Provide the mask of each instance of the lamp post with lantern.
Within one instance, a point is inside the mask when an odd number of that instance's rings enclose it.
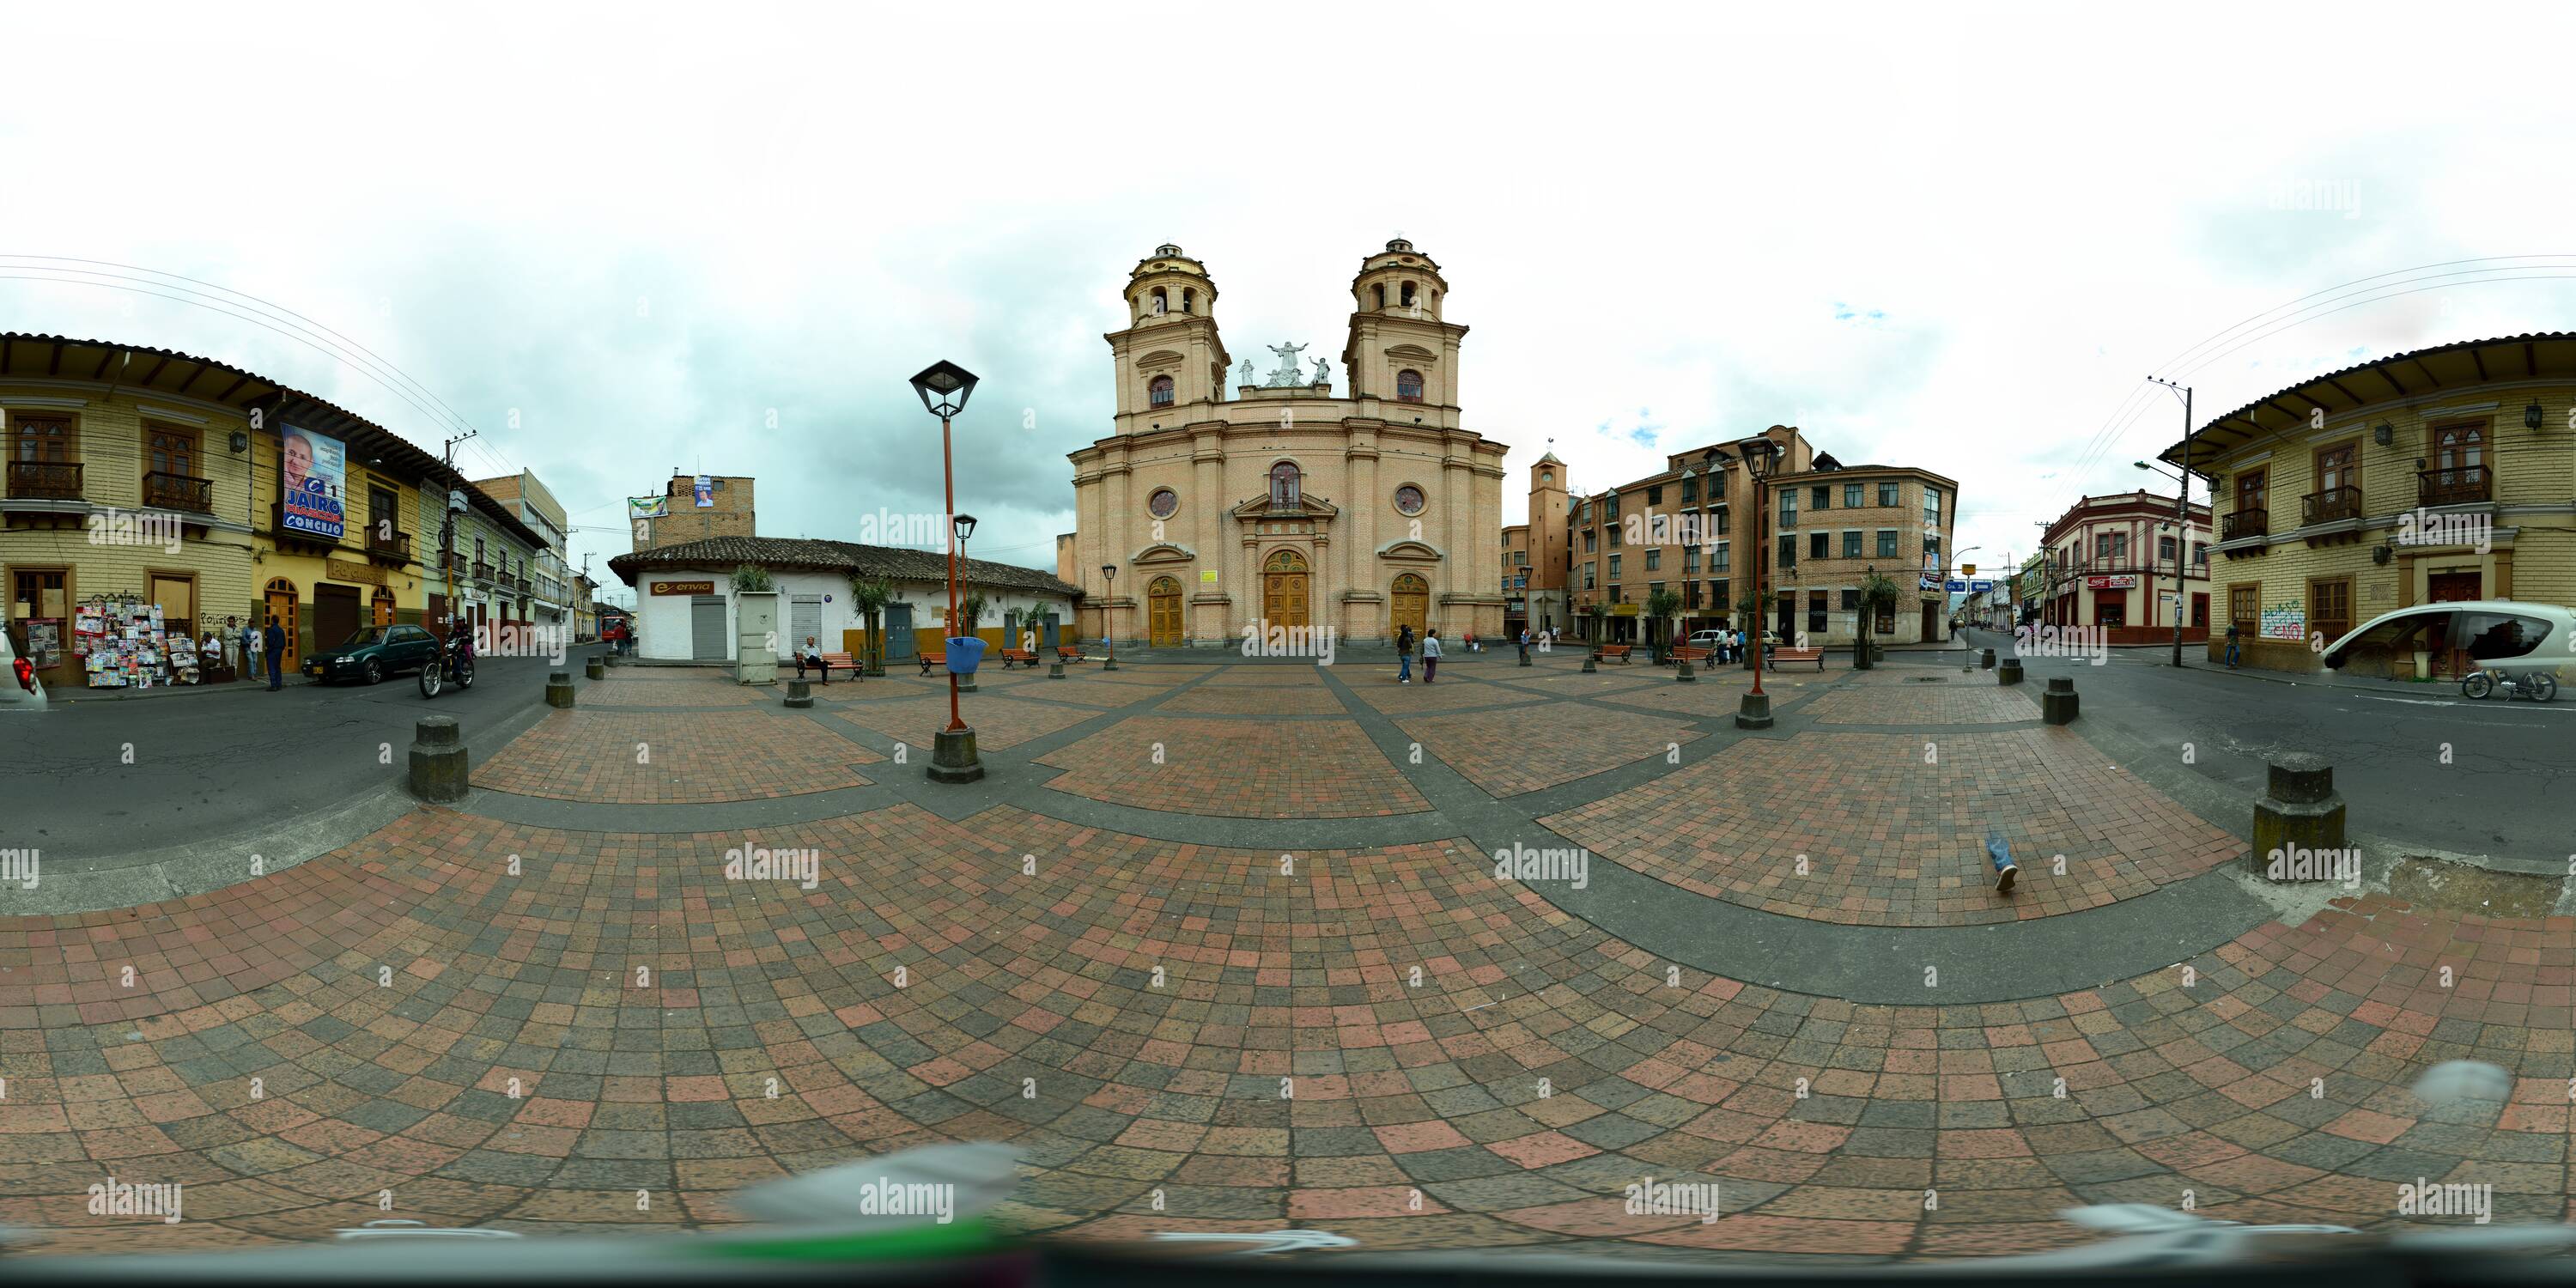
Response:
[[[1763,648],[1763,634],[1761,625],[1762,583],[1761,571],[1774,544],[1763,523],[1768,479],[1772,475],[1782,449],[1779,444],[1766,435],[1743,439],[1737,445],[1739,458],[1743,459],[1752,493],[1753,529],[1760,546],[1752,566],[1753,583],[1751,595],[1753,628],[1747,639],[1752,659],[1753,682],[1750,691],[1742,695],[1735,725],[1742,729],[1768,729],[1773,725],[1769,699],[1762,687],[1761,659]]]
[[[1105,582],[1104,601],[1102,608],[1102,627],[1104,650],[1103,672],[1113,672],[1117,670],[1114,652],[1114,634],[1111,615],[1113,611],[1115,565],[1102,565],[1101,570]]]
[[[978,380],[972,373],[944,359],[914,376],[911,382],[929,412],[941,419],[945,503],[954,536],[947,559],[948,635],[954,636],[958,615],[958,547],[973,525],[973,518],[956,514],[950,419],[963,410]],[[950,723],[936,734],[928,776],[938,783],[974,782],[984,776],[974,732],[961,718],[958,675],[949,669]]]

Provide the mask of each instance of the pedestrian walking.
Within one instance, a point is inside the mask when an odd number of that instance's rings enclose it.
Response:
[[[244,660],[241,678],[250,681],[258,681],[263,670],[264,636],[256,624],[245,624],[241,631],[241,648]]]
[[[1442,655],[1441,641],[1436,627],[1428,632],[1422,643],[1423,653],[1424,677],[1426,685],[1433,682],[1436,676],[1436,666]]]
[[[2224,663],[2228,669],[2238,669],[2240,653],[2240,625],[2231,620],[2225,634],[2226,644]]]
[[[1530,631],[1525,626],[1520,632],[1518,638],[1518,660],[1522,663],[1526,664],[1528,660],[1531,637]]]
[[[282,663],[286,645],[285,634],[276,617],[271,615],[262,634],[261,641],[266,664],[269,691],[277,691],[282,688]]]
[[[1411,659],[1414,643],[1414,639],[1410,626],[1406,625],[1400,626],[1396,642],[1399,658],[1399,684],[1410,684]]]

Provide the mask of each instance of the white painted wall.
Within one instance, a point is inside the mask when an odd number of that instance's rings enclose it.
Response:
[[[646,659],[689,660],[691,652],[690,596],[657,596],[648,592],[656,581],[710,581],[728,600],[726,638],[731,641],[736,624],[729,568],[657,571],[642,575],[636,588],[636,655]],[[836,573],[784,572],[773,574],[780,600],[778,657],[789,658],[802,640],[791,639],[795,597],[803,595],[829,596],[822,606],[818,643],[823,652],[839,652],[843,631],[863,629],[865,623],[852,607],[847,577]],[[1038,613],[1054,610],[1064,630],[1073,628],[1070,596],[1045,596],[1027,591],[986,589],[988,604],[981,626],[998,630],[1005,612]],[[947,605],[945,582],[895,581],[897,597],[913,603],[915,627],[936,626]],[[960,585],[961,600],[969,588]]]

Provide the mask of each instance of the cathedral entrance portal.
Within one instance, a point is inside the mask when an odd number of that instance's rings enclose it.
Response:
[[[1305,558],[1295,550],[1281,549],[1272,553],[1263,565],[1263,602],[1266,625],[1273,628],[1301,628],[1309,625],[1309,567]]]

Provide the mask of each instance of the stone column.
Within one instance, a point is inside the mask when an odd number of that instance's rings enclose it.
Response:
[[[1186,604],[1207,587],[1195,574],[1201,570],[1215,570],[1220,574],[1215,588],[1232,593],[1232,561],[1225,529],[1230,501],[1222,481],[1223,434],[1202,433],[1193,437],[1192,494],[1188,501],[1193,548],[1197,553],[1197,562],[1183,591]],[[1231,605],[1216,612],[1216,642],[1223,643],[1231,610]],[[1193,604],[1189,609],[1192,637],[1200,637],[1202,609]]]
[[[1376,551],[1382,540],[1378,530],[1378,518],[1385,503],[1380,494],[1378,430],[1367,429],[1350,432],[1348,448],[1350,495],[1342,499],[1346,547],[1343,589],[1386,594]],[[1365,601],[1336,612],[1347,633],[1372,638],[1385,631],[1385,611],[1388,605],[1381,599],[1373,622],[1366,614],[1369,606]]]

